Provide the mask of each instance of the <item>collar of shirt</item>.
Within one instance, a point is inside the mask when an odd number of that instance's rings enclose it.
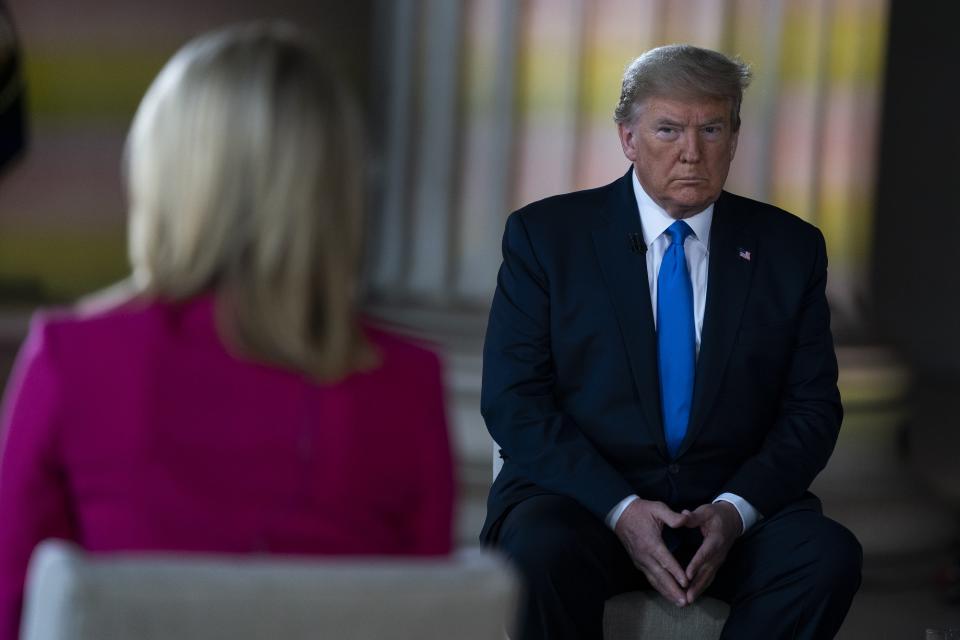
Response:
[[[645,241],[648,251],[654,241],[665,232],[668,227],[676,221],[644,191],[634,171],[632,175],[633,187],[637,203]],[[705,210],[683,219],[691,228],[695,238],[708,248],[714,207],[712,202]]]

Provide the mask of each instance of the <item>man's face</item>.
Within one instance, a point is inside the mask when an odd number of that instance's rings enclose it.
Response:
[[[737,146],[737,133],[732,129],[730,101],[726,99],[678,99],[662,97],[650,97],[640,104],[633,122],[618,125],[621,142],[626,157],[633,162],[638,180],[648,195],[675,219],[687,217],[704,209],[718,198],[727,176]]]

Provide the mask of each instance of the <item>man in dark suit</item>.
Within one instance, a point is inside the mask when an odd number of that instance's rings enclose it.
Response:
[[[521,611],[520,638],[601,638],[603,601],[620,592],[651,587],[682,608],[706,593],[732,603],[724,638],[829,638],[838,631],[860,582],[861,548],[849,530],[822,515],[819,501],[806,490],[832,454],[842,416],[825,288],[826,258],[823,236],[816,228],[783,210],[722,191],[737,144],[740,102],[751,75],[743,62],[683,44],[647,51],[627,68],[615,117],[624,153],[633,165],[624,176],[608,186],[541,200],[513,213],[507,221],[499,276],[485,339],[482,412],[505,463],[490,492],[481,540],[503,550],[523,572],[528,593]]]

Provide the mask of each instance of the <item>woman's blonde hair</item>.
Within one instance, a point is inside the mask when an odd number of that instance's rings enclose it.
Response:
[[[361,140],[356,106],[322,62],[308,36],[284,23],[262,23],[225,28],[202,36],[185,45],[162,69],[140,104],[127,141],[126,168],[130,207],[128,243],[134,289],[143,295],[178,301],[206,291],[216,291],[219,325],[226,341],[255,359],[300,370],[320,379],[336,379],[371,364],[372,353],[356,321],[355,304],[361,235]]]

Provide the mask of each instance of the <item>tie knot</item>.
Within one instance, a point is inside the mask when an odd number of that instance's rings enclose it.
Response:
[[[678,220],[668,227],[667,232],[670,236],[672,243],[678,243],[681,247],[687,237],[692,234],[692,230],[688,224],[682,220]]]

